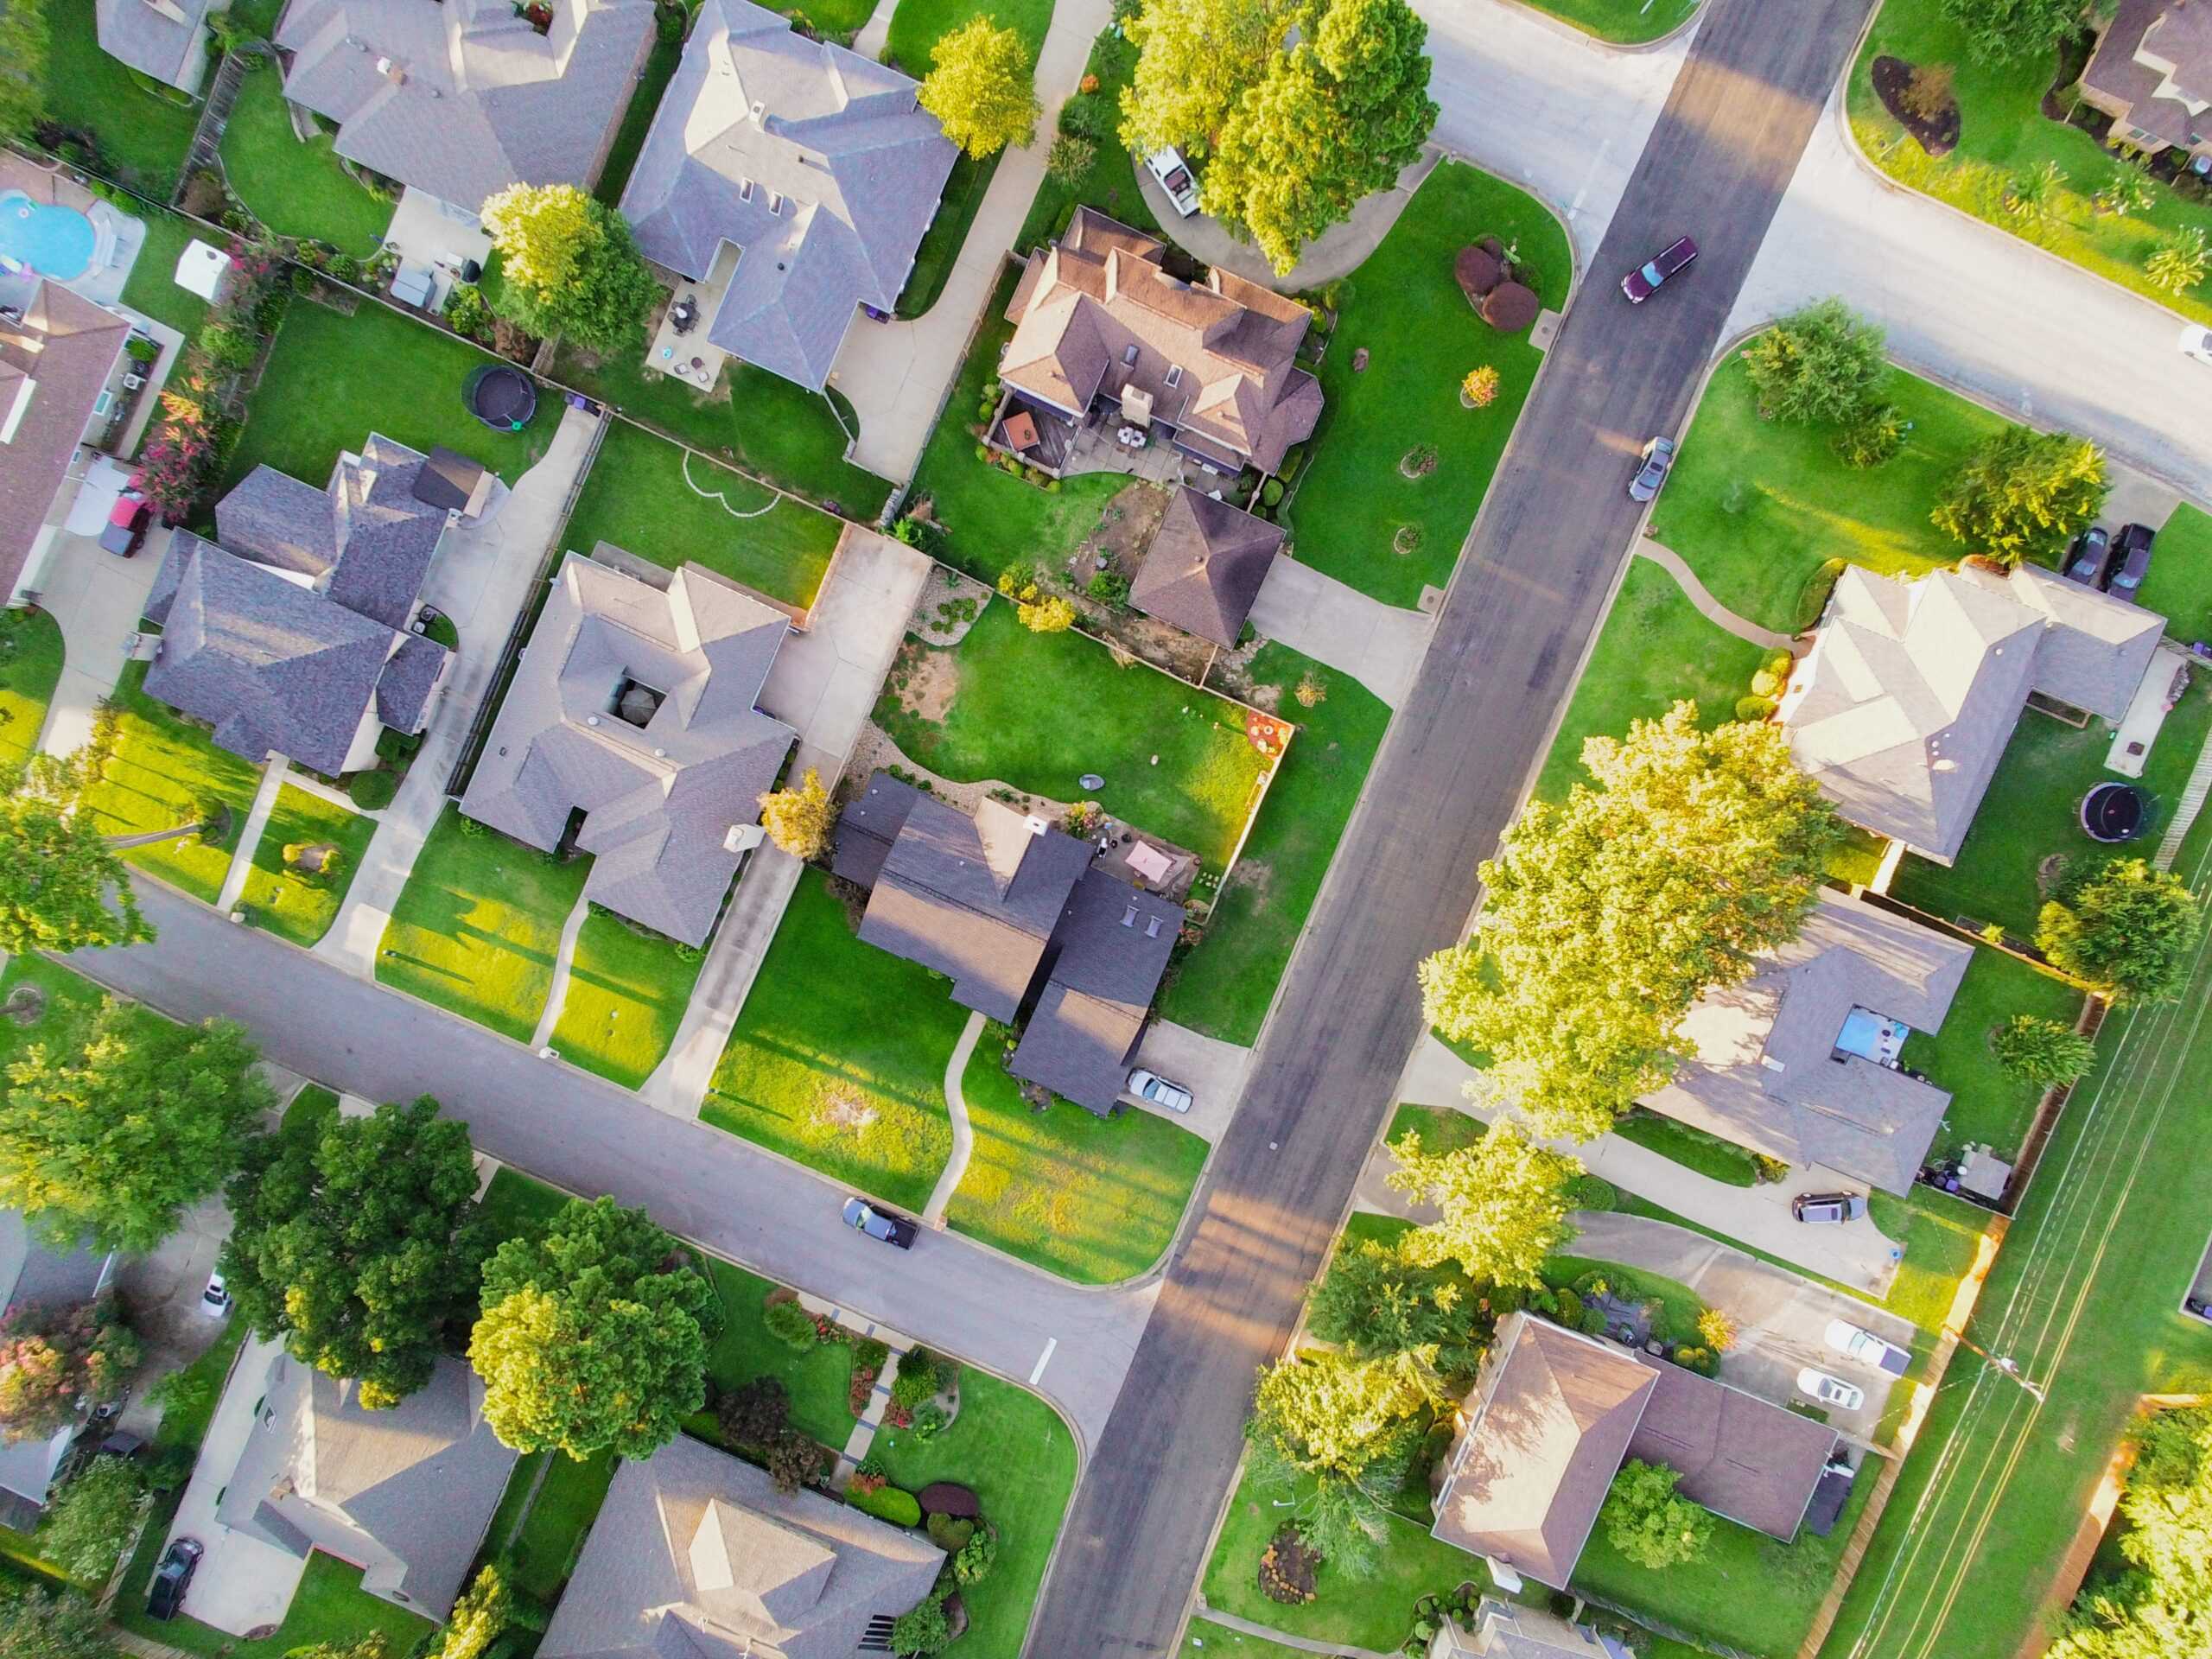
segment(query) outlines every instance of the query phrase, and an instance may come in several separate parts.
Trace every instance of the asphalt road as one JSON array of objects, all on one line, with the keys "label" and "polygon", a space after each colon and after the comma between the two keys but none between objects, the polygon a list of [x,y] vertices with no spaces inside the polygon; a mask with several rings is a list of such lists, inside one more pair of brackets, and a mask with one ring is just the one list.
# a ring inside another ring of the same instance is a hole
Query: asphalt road
[{"label": "asphalt road", "polygon": [[[1034,1655],[1158,1655],[1170,1651],[1240,1451],[1239,1430],[1254,1373],[1285,1344],[1418,1030],[1412,970],[1419,957],[1451,941],[1476,897],[1475,868],[1505,830],[1637,526],[1624,486],[1644,439],[1686,422],[1694,389],[1868,9],[1868,0],[1715,0],[1652,131],[1474,528],[1417,683],[1398,714],[1257,1052],[1250,1082],[1076,1501],[1027,1649]],[[1698,266],[1643,307],[1630,308],[1611,287],[1619,274],[1684,232],[1700,240]]]}]

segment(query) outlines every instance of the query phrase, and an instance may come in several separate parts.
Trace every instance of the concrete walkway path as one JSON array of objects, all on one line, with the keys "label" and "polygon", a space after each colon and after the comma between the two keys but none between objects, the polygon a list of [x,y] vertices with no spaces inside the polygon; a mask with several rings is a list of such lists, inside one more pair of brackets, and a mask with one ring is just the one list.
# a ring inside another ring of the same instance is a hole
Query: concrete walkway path
[{"label": "concrete walkway path", "polygon": [[1395,709],[1410,685],[1426,652],[1433,619],[1426,613],[1388,605],[1290,557],[1275,558],[1249,616],[1255,631],[1351,677]]},{"label": "concrete walkway path", "polygon": [[1281,293],[1304,294],[1352,272],[1376,250],[1402,214],[1421,184],[1443,158],[1443,151],[1432,145],[1401,172],[1393,188],[1362,197],[1348,218],[1303,248],[1299,262],[1287,275],[1278,275],[1255,243],[1236,238],[1219,219],[1203,213],[1183,217],[1150,170],[1133,157],[1133,168],[1144,200],[1169,237],[1203,264],[1217,267]]},{"label": "concrete walkway path", "polygon": [[254,855],[289,770],[289,760],[274,753],[264,766],[261,779],[240,833],[215,908],[227,915],[237,905],[253,866]]},{"label": "concrete walkway path", "polygon": [[857,465],[898,482],[910,480],[959,365],[972,330],[1001,275],[1043,177],[1059,106],[1077,85],[1093,40],[1112,20],[1111,0],[1058,0],[1033,76],[1041,107],[1033,144],[1004,153],[938,300],[923,317],[912,322],[856,322],[849,334],[830,381],[853,403],[861,429],[852,459]]},{"label": "concrete walkway path", "polygon": [[1647,537],[1638,541],[1633,551],[1667,571],[1675,581],[1697,611],[1708,620],[1738,638],[1769,651],[1789,650],[1791,638],[1757,624],[1733,613],[1715,599],[1680,556]]},{"label": "concrete walkway path", "polygon": [[765,841],[748,855],[733,899],[721,918],[669,1051],[638,1090],[639,1098],[658,1110],[686,1119],[697,1117],[715,1071],[804,866]]},{"label": "concrete walkway path", "polygon": [[891,21],[898,7],[899,0],[879,0],[874,11],[855,36],[851,48],[861,55],[880,61],[886,46]]},{"label": "concrete walkway path", "polygon": [[576,940],[590,913],[590,901],[580,895],[560,934],[546,1001],[531,1040],[532,1050],[546,1047],[557,1024],[571,978]]},{"label": "concrete walkway path", "polygon": [[315,952],[364,976],[373,976],[376,950],[411,868],[446,805],[446,785],[480,705],[490,693],[499,653],[517,614],[528,601],[541,558],[556,531],[570,490],[594,448],[601,418],[569,408],[545,455],[518,480],[498,510],[483,523],[463,525],[448,536],[423,595],[453,620],[461,639],[454,676],[393,803],[385,810],[344,905]]},{"label": "concrete walkway path", "polygon": [[942,1229],[949,1203],[964,1175],[973,1151],[974,1139],[961,1084],[965,1069],[988,1021],[981,1012],[972,1012],[949,1059],[944,1078],[944,1093],[950,1120],[953,1142],[950,1156],[925,1208],[922,1218],[925,1224]]}]

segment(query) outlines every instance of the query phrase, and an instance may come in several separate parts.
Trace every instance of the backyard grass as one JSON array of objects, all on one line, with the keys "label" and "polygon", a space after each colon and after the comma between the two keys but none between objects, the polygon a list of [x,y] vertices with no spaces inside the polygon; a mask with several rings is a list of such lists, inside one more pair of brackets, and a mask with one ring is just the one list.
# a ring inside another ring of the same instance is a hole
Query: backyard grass
[{"label": "backyard grass", "polygon": [[[1564,308],[1572,264],[1566,235],[1550,213],[1527,194],[1471,166],[1446,162],[1431,174],[1375,253],[1346,282],[1339,319],[1319,375],[1327,401],[1286,518],[1300,561],[1390,604],[1414,607],[1425,587],[1446,585],[1542,359],[1526,337],[1499,335],[1468,307],[1452,274],[1458,250],[1489,234],[1516,248],[1528,280],[1550,308]],[[1459,385],[1468,371],[1486,363],[1501,372],[1501,389],[1491,406],[1471,410],[1461,405]],[[1400,462],[1420,445],[1435,450],[1433,470],[1409,480]],[[1408,526],[1420,539],[1411,553],[1396,552],[1393,539]],[[1355,374],[1352,358],[1363,347],[1371,354],[1366,372]]]},{"label": "backyard grass", "polygon": [[596,198],[611,207],[617,205],[631,175],[663,96],[683,57],[683,41],[667,39],[658,33],[628,103],[594,193]]},{"label": "backyard grass", "polygon": [[456,807],[448,804],[417,857],[384,933],[377,963],[378,980],[524,1043],[532,1036],[550,990],[560,932],[579,896],[591,861],[580,856],[563,862],[463,819]]},{"label": "backyard grass", "polygon": [[194,897],[210,904],[218,898],[259,781],[258,767],[216,747],[208,734],[143,691],[146,663],[128,664],[112,696],[119,715],[114,750],[83,798],[106,836],[125,836],[166,830],[200,820],[216,807],[228,808],[228,822],[219,839],[212,842],[191,834],[123,850],[124,861],[170,882]]},{"label": "backyard grass", "polygon": [[1801,594],[1824,560],[1837,556],[1882,573],[1911,576],[1955,563],[1966,550],[1932,525],[1928,515],[1942,488],[1973,445],[2006,424],[2001,418],[1941,387],[1893,368],[1881,394],[1914,424],[1901,453],[1885,466],[1869,470],[1848,469],[1834,453],[1829,429],[1761,421],[1740,354],[1718,370],[1708,385],[1650,524],[1654,537],[1684,559],[1719,602],[1754,622],[1788,634],[1810,622],[1798,614]]},{"label": "backyard grass", "polygon": [[181,216],[134,201],[129,211],[145,224],[145,237],[123,289],[122,303],[173,327],[188,337],[195,334],[207,315],[207,303],[174,280],[178,263],[189,242],[200,236],[198,228]]},{"label": "backyard grass", "polygon": [[356,451],[373,430],[424,453],[440,443],[477,460],[512,485],[547,447],[562,416],[559,398],[541,394],[537,415],[523,433],[493,432],[474,418],[462,401],[462,385],[471,370],[493,359],[473,346],[367,299],[349,316],[302,298],[289,304],[232,460],[225,487],[262,463],[320,487],[329,477],[340,451]]},{"label": "backyard grass", "polygon": [[[376,829],[376,822],[289,784],[283,785],[257,847],[241,899],[251,923],[301,946],[314,946],[334,922]],[[334,875],[304,875],[286,866],[286,846],[334,843],[340,862]]]},{"label": "backyard grass", "polygon": [[943,1094],[944,1071],[968,1015],[947,996],[948,982],[923,968],[861,943],[823,874],[810,869],[800,880],[715,1071],[701,1113],[702,1120],[911,1211],[923,1206],[950,1154],[952,1132]]},{"label": "backyard grass", "polygon": [[[563,1453],[549,1453],[543,1481],[514,1536],[511,1554],[514,1586],[548,1607],[557,1601],[602,1503],[620,1460],[610,1449],[579,1461]],[[527,1459],[517,1462],[516,1478],[522,1477]]]},{"label": "backyard grass", "polygon": [[963,1596],[972,1623],[959,1645],[962,1659],[1019,1659],[1045,1571],[1065,1513],[1077,1469],[1075,1444],[1067,1426],[1043,1398],[973,1368],[963,1368],[959,1379],[960,1408],[953,1423],[927,1442],[902,1429],[880,1432],[873,1445],[892,1482],[911,1491],[938,1480],[956,1481],[976,1492],[984,1517],[1000,1530],[1000,1552],[991,1579]]},{"label": "backyard grass", "polygon": [[2187,503],[2181,503],[2158,531],[2153,563],[2138,597],[2139,604],[2170,619],[2169,634],[2186,641],[2212,636],[2212,516]]},{"label": "backyard grass", "polygon": [[1863,887],[1873,884],[1888,844],[1885,839],[1856,825],[1846,824],[1844,842],[1829,856],[1826,866],[1828,874],[1836,880]]},{"label": "backyard grass", "polygon": [[1031,1109],[1001,1063],[1004,1028],[988,1026],[963,1073],[963,1093],[976,1139],[971,1160],[945,1213],[949,1226],[1052,1273],[1081,1283],[1108,1285],[1149,1270],[1171,1243],[1208,1153],[1204,1139],[1157,1114],[1130,1108],[1116,1117],[1101,1118],[1082,1107],[1058,1099],[1042,1114]]},{"label": "backyard grass", "polygon": [[702,952],[630,925],[610,912],[594,905],[577,937],[569,986],[550,1042],[564,1059],[630,1089],[638,1088],[658,1065],[671,1043],[704,959]]},{"label": "backyard grass", "polygon": [[362,259],[378,248],[396,208],[371,194],[342,168],[331,136],[317,124],[315,137],[303,143],[294,133],[277,66],[268,59],[249,59],[256,66],[245,75],[223,134],[220,148],[224,172],[237,195],[262,223],[280,236],[317,238]]},{"label": "backyard grass", "polygon": [[60,626],[49,612],[11,610],[0,618],[0,762],[26,758],[36,747],[64,663],[64,643]]},{"label": "backyard grass", "polygon": [[98,46],[94,0],[51,0],[46,10],[48,38],[44,78],[37,102],[44,118],[63,127],[92,133],[98,149],[99,170],[156,199],[166,199],[175,184],[196,125],[200,105],[187,95],[136,74]]},{"label": "backyard grass", "polygon": [[788,16],[806,20],[822,37],[848,46],[874,12],[874,0],[799,0],[798,3],[785,3],[770,7]]},{"label": "backyard grass", "polygon": [[567,547],[586,554],[602,538],[671,570],[691,560],[773,597],[803,607],[813,602],[841,532],[840,522],[793,498],[781,497],[741,476],[692,455],[683,448],[639,426],[619,420],[609,429],[571,516],[565,537]]},{"label": "backyard grass", "polygon": [[127,1632],[206,1659],[284,1659],[296,1650],[327,1643],[346,1648],[367,1636],[381,1635],[391,1656],[408,1656],[435,1627],[427,1620],[359,1587],[362,1571],[319,1550],[312,1552],[285,1618],[272,1634],[257,1640],[243,1640],[183,1615],[168,1621],[152,1620],[145,1612],[145,1587],[159,1554],[163,1529],[150,1523],[111,1615]]},{"label": "backyard grass", "polygon": [[1528,0],[1528,3],[1599,40],[1620,45],[1641,44],[1658,40],[1684,22],[1695,11],[1698,0]]},{"label": "backyard grass", "polygon": [[2090,786],[2117,775],[2104,770],[2112,728],[2095,717],[2082,730],[2031,708],[2023,712],[1954,865],[1946,868],[1908,854],[1891,883],[1891,895],[1939,917],[1971,918],[1972,926],[1995,922],[2020,941],[2033,938],[2044,895],[2037,875],[2045,857],[2062,854],[2075,872],[2121,859],[2151,856],[2212,728],[2212,692],[2200,680],[2166,717],[2139,782],[2152,803],[2145,836],[2133,842],[2111,847],[2091,841],[2079,825],[2079,803]]},{"label": "backyard grass", "polygon": [[[1013,249],[1023,255],[1059,234],[1077,203],[1088,204],[1130,227],[1157,234],[1164,233],[1137,186],[1133,159],[1119,142],[1116,121],[1096,143],[1092,164],[1079,179],[1066,184],[1047,175],[1040,184]],[[1137,57],[1135,47],[1109,28],[1096,36],[1087,60],[1085,73],[1098,76],[1100,86],[1095,95],[1109,110],[1118,110],[1121,92],[1131,84]]]},{"label": "backyard grass", "polygon": [[[2146,280],[2143,263],[2173,234],[2194,227],[2212,236],[2212,206],[2184,199],[2154,181],[2154,206],[2148,213],[2118,215],[2096,213],[2092,198],[2119,164],[2088,131],[2043,117],[2038,102],[2057,71],[2055,53],[2000,67],[1981,64],[1968,53],[1965,29],[1948,18],[1942,0],[1890,0],[1881,9],[1849,79],[1848,110],[1854,135],[1872,162],[1889,175],[2198,321],[2212,322],[2212,296],[2201,289],[2185,296],[2166,293]],[[1954,67],[1961,121],[1958,148],[1941,161],[1929,158],[1883,107],[1872,86],[1872,61],[1884,54],[1916,64],[1942,63]],[[2038,221],[2005,212],[2001,197],[2012,179],[2050,162],[2066,175],[2046,218]]]},{"label": "backyard grass", "polygon": [[746,473],[860,520],[873,520],[890,492],[890,482],[845,461],[845,453],[859,427],[853,410],[838,394],[817,394],[754,365],[732,362],[711,391],[645,368],[641,351],[601,360],[564,346],[555,359],[550,378],[608,404],[623,414],[742,468]]},{"label": "backyard grass", "polygon": [[[1160,998],[1161,1016],[1215,1037],[1248,1046],[1255,1040],[1282,972],[1325,876],[1391,715],[1388,706],[1351,677],[1331,671],[1280,644],[1270,642],[1254,657],[1249,673],[1256,684],[1276,688],[1279,712],[1300,728],[1279,765],[1266,800],[1228,882],[1217,891],[1200,944],[1180,963]],[[1309,709],[1298,702],[1292,693],[1310,676],[1323,688],[1324,700]]]},{"label": "backyard grass", "polygon": [[1999,950],[1979,948],[1939,1032],[1912,1031],[1901,1054],[1902,1064],[1925,1075],[1953,1096],[1932,1156],[1953,1155],[1968,1143],[1989,1146],[1999,1159],[2012,1161],[2018,1152],[2044,1090],[2006,1073],[1998,1064],[1989,1041],[1993,1032],[2018,1014],[2035,1014],[2071,1027],[2082,1006],[2083,995],[2073,986]]},{"label": "backyard grass", "polygon": [[[1059,799],[1095,798],[1112,815],[1195,853],[1217,874],[1225,866],[1253,810],[1265,762],[1245,735],[1243,709],[1138,661],[1122,668],[1103,644],[1073,632],[1038,635],[1021,626],[1011,602],[990,602],[958,645],[931,660],[925,645],[903,654],[875,710],[874,719],[912,760],[957,782],[1001,781],[1014,788]],[[957,683],[941,719],[929,720],[910,711],[902,700],[910,680],[950,671]],[[1104,776],[1103,789],[1085,791],[1077,781],[1085,772]]]},{"label": "backyard grass", "polygon": [[842,1343],[818,1344],[803,1352],[793,1350],[767,1332],[763,1317],[766,1296],[779,1287],[729,1263],[711,1260],[708,1266],[724,1311],[724,1330],[708,1354],[707,1375],[714,1385],[726,1393],[759,1376],[773,1376],[784,1384],[790,1400],[791,1426],[835,1451],[843,1446],[855,1421],[849,1408],[849,1345]]},{"label": "backyard grass", "polygon": [[1758,1167],[1751,1154],[1745,1148],[1668,1116],[1638,1109],[1618,1121],[1611,1133],[1722,1184],[1747,1188],[1758,1184]]},{"label": "backyard grass", "polygon": [[1702,724],[1709,728],[1728,721],[1768,653],[1710,622],[1698,613],[1673,576],[1649,559],[1632,558],[1537,779],[1536,794],[1548,800],[1564,799],[1573,784],[1590,781],[1581,759],[1585,741],[1592,736],[1624,737],[1633,719],[1662,717],[1676,700],[1695,698]]}]

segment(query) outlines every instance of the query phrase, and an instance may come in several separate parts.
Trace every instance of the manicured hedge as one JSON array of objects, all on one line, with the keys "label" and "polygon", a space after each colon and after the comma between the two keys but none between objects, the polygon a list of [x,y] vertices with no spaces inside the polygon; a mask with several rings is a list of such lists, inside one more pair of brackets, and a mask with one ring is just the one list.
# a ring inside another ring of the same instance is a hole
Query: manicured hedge
[{"label": "manicured hedge", "polygon": [[886,1485],[871,1493],[865,1493],[849,1488],[846,1499],[850,1506],[899,1527],[911,1528],[920,1523],[922,1513],[918,1500],[913,1494],[896,1486]]}]

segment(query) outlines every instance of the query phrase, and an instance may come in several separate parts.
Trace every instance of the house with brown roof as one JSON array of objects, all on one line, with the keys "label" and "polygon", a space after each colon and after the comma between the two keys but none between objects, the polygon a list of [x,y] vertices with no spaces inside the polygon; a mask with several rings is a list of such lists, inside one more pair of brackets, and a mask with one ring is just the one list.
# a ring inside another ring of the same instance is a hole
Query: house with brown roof
[{"label": "house with brown roof", "polygon": [[1130,588],[1129,602],[1137,609],[1195,636],[1232,649],[1285,537],[1282,529],[1216,497],[1183,486],[1176,489]]},{"label": "house with brown roof", "polygon": [[2212,0],[2120,0],[2082,73],[2080,87],[2084,101],[2113,118],[2113,137],[2151,154],[2177,147],[2199,156],[2212,156]]},{"label": "house with brown roof", "polygon": [[1433,1535],[1488,1560],[1506,1589],[1524,1577],[1565,1590],[1621,1465],[1630,1459],[1664,1465],[1680,1472],[1679,1492],[1715,1513],[1786,1542],[1792,1541],[1839,1440],[1836,1431],[1717,1381],[1518,1312],[1501,1323],[1472,1391],[1456,1418],[1456,1438],[1440,1471]]},{"label": "house with brown roof", "polygon": [[[1079,207],[1059,240],[1032,252],[1005,315],[1017,327],[997,370],[1007,393],[990,439],[1043,470],[1056,473],[1075,432],[1101,423],[1141,428],[1208,470],[1233,475],[1249,465],[1265,474],[1278,471],[1289,448],[1312,435],[1323,404],[1320,385],[1294,359],[1313,320],[1304,305],[1224,270],[1211,270],[1197,281],[1184,281],[1166,268],[1166,244],[1087,207]],[[1007,434],[1011,421],[1027,416],[1036,443],[1019,448]]]}]

